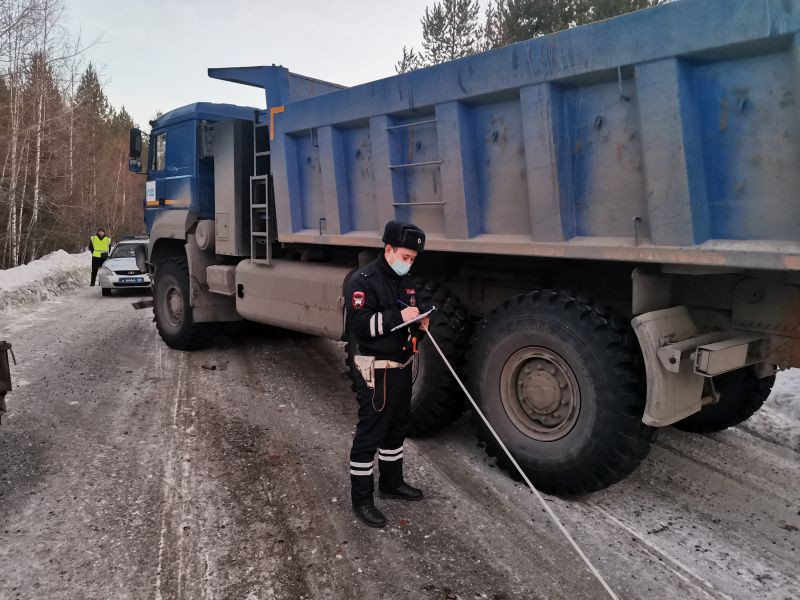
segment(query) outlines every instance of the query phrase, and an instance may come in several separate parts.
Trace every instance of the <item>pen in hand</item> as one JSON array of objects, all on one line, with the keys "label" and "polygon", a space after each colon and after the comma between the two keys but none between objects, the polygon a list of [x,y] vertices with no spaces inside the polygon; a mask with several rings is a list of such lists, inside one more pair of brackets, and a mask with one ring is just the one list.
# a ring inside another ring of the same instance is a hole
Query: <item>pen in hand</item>
[{"label": "pen in hand", "polygon": [[[417,307],[412,307],[399,299],[395,300],[402,306],[406,308],[415,308]],[[421,324],[420,325],[420,329],[421,327],[422,331],[426,331],[427,327]],[[428,318],[427,316],[426,319]]]}]

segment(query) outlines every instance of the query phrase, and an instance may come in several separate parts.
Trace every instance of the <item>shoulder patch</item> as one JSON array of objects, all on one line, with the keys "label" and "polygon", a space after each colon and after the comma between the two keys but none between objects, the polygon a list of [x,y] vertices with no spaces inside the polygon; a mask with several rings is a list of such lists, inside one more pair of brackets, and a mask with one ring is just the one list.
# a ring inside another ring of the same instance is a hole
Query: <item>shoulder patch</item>
[{"label": "shoulder patch", "polygon": [[351,299],[353,309],[362,309],[365,305],[365,301],[366,297],[364,291],[354,291],[352,297],[352,301]]}]

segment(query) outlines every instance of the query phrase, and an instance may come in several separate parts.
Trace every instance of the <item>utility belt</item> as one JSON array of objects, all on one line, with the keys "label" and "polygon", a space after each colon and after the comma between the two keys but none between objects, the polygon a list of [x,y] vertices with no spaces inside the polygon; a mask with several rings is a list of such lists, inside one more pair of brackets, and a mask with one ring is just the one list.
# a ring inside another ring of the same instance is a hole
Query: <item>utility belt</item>
[{"label": "utility belt", "polygon": [[378,359],[374,356],[355,355],[353,358],[355,367],[361,375],[369,389],[375,389],[375,369],[403,369],[412,363],[413,359],[413,354],[408,360],[403,363],[389,360]]}]

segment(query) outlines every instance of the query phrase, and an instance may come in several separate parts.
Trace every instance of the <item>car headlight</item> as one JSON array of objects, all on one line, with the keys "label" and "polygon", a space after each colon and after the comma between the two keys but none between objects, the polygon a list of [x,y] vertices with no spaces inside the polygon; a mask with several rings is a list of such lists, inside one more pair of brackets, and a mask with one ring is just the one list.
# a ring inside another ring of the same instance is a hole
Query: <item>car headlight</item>
[{"label": "car headlight", "polygon": [[110,276],[113,274],[111,270],[106,267],[101,267],[98,272],[100,276]]}]

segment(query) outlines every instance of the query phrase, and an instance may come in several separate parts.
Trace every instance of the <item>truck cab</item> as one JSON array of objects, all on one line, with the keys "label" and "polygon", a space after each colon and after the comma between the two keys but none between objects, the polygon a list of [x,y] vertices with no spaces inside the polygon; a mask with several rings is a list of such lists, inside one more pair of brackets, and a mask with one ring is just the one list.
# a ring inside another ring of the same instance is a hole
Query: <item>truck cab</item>
[{"label": "truck cab", "polygon": [[[149,233],[158,218],[166,211],[180,209],[193,211],[202,219],[214,219],[214,172],[213,149],[213,124],[221,121],[238,120],[253,121],[258,109],[250,107],[204,102],[197,102],[169,111],[151,122],[152,129],[149,138],[149,151],[146,160],[147,177],[144,202],[145,222]],[[138,130],[133,130],[132,136],[142,135]]]}]

